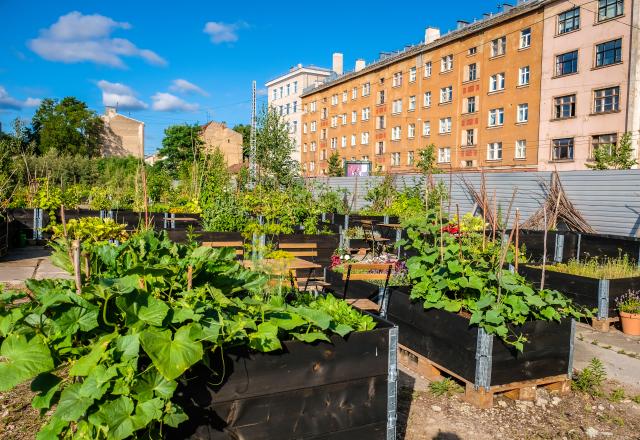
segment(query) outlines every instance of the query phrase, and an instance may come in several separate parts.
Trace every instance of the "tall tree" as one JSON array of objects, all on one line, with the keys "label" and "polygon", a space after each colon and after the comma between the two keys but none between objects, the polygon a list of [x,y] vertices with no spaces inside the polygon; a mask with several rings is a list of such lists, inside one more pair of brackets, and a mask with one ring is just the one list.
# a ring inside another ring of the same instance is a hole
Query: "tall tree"
[{"label": "tall tree", "polygon": [[32,139],[36,142],[38,153],[43,154],[52,150],[64,155],[78,155],[86,157],[100,156],[101,139],[104,132],[104,125],[102,119],[83,102],[73,97],[65,97],[60,101],[48,98],[43,100],[33,116],[30,133]]},{"label": "tall tree", "polygon": [[328,160],[328,175],[332,177],[340,177],[344,175],[344,168],[341,161],[339,153],[336,151],[332,153]]},{"label": "tall tree", "polygon": [[165,129],[161,148],[157,154],[163,159],[157,163],[159,167],[167,170],[172,177],[176,178],[184,167],[192,164],[200,159],[203,153],[202,147],[204,143],[201,137],[201,128],[198,124],[190,125],[184,124],[182,125],[172,125]]},{"label": "tall tree", "polygon": [[588,168],[596,170],[618,169],[619,170],[630,169],[637,164],[637,160],[633,157],[634,153],[631,140],[631,133],[627,132],[622,135],[618,143],[601,145],[593,151],[594,159],[594,164],[585,164]]},{"label": "tall tree", "polygon": [[261,180],[269,179],[281,185],[285,186],[290,185],[298,173],[299,163],[292,159],[292,154],[295,148],[295,141],[290,138],[287,124],[281,116],[273,108],[264,106],[261,111],[258,120],[256,159]]},{"label": "tall tree", "polygon": [[249,157],[250,141],[251,125],[247,124],[238,124],[233,127],[233,130],[241,134],[243,140],[242,144],[243,154],[243,159],[247,158]]}]

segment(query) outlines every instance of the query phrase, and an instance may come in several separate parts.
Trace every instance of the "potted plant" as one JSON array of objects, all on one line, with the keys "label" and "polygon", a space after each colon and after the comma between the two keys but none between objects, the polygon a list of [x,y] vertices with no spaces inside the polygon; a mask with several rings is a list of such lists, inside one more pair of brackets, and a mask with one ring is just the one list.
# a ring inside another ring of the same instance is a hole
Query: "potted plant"
[{"label": "potted plant", "polygon": [[616,303],[620,317],[623,333],[634,336],[640,336],[640,291],[635,291],[629,290],[627,293],[616,299]]}]

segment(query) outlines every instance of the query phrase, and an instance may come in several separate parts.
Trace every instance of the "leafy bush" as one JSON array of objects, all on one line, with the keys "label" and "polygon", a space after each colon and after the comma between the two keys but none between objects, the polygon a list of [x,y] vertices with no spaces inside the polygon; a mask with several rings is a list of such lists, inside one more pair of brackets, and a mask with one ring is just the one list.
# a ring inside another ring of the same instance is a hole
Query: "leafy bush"
[{"label": "leafy bush", "polygon": [[463,388],[459,384],[453,380],[449,378],[445,378],[438,381],[433,381],[429,383],[429,390],[433,395],[437,397],[442,396],[446,396],[448,397],[463,392]]},{"label": "leafy bush", "polygon": [[588,366],[578,373],[574,374],[572,385],[572,389],[586,393],[594,397],[603,396],[602,386],[607,377],[606,372],[602,363],[598,358],[593,358],[590,362]]},{"label": "leafy bush", "polygon": [[629,290],[627,293],[615,299],[615,301],[619,311],[627,313],[636,314],[640,314],[640,291],[635,291]]},{"label": "leafy bush", "polygon": [[546,266],[548,270],[574,275],[604,279],[612,279],[634,277],[640,277],[640,268],[627,257],[629,256],[626,255],[615,258],[608,258],[602,259],[594,258],[584,261],[580,261],[573,259],[565,263]]},{"label": "leafy bush", "polygon": [[[217,249],[175,244],[165,235],[149,231],[135,235],[119,246],[107,243],[94,246],[90,254],[90,274],[84,281],[80,296],[70,280],[28,280],[29,293],[0,293],[0,391],[6,391],[27,380],[36,393],[31,405],[43,412],[52,411],[51,418],[38,434],[38,440],[65,438],[91,439],[162,438],[162,425],[177,426],[189,416],[171,400],[178,385],[177,380],[193,366],[232,347],[245,346],[264,352],[280,350],[282,340],[296,339],[304,342],[327,341],[332,333],[344,336],[355,330],[371,329],[375,323],[332,297],[314,300],[305,295],[285,303],[284,295],[265,290],[266,276],[246,269],[236,261],[233,249]],[[224,372],[212,371],[216,381],[223,380]]]},{"label": "leafy bush", "polygon": [[418,254],[407,260],[408,275],[414,283],[411,294],[412,299],[422,301],[427,309],[434,308],[456,313],[465,312],[470,314],[470,325],[478,325],[488,333],[496,335],[519,351],[523,350],[526,339],[516,328],[530,320],[558,321],[566,317],[578,318],[585,315],[573,306],[572,302],[557,291],[545,290],[537,291],[520,275],[503,269],[503,265],[514,262],[514,248],[505,246],[499,241],[483,240],[482,235],[472,232],[462,233],[436,212],[430,210],[425,217],[411,219],[405,223],[408,237],[402,244],[416,250]]}]

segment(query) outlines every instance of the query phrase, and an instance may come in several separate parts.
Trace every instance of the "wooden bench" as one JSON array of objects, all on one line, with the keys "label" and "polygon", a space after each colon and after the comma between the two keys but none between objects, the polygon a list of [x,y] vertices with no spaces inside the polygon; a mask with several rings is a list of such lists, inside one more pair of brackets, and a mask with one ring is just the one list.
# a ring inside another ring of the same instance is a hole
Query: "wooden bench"
[{"label": "wooden bench", "polygon": [[[361,280],[365,281],[380,280],[385,280],[382,296],[380,300],[380,305],[376,305],[377,311],[382,310],[386,299],[389,281],[395,263],[352,263],[347,265],[347,269],[343,274],[342,278],[344,282],[344,286],[343,299],[346,299],[350,279],[351,280]],[[354,302],[353,306],[362,310],[372,311],[374,302],[367,300],[366,301]],[[368,272],[353,273],[354,269],[358,271],[366,271]],[[380,271],[377,273],[372,273],[368,271]]]},{"label": "wooden bench", "polygon": [[206,247],[219,248],[235,248],[235,253],[237,257],[242,257],[244,254],[244,243],[241,241],[214,241],[212,242],[202,242],[202,246]]}]

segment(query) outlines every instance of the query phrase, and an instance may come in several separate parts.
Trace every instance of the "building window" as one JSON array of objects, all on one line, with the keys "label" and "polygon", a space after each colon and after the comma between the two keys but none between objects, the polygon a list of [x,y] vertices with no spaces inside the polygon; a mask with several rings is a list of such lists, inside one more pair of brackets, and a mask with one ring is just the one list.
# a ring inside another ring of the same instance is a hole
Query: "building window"
[{"label": "building window", "polygon": [[290,84],[287,84],[286,87],[286,95],[289,96],[290,94]]},{"label": "building window", "polygon": [[298,121],[294,121],[296,120],[292,121],[292,133],[297,133],[298,125]]},{"label": "building window", "polygon": [[554,98],[554,119],[563,119],[575,117],[576,113],[576,94],[567,95]]},{"label": "building window", "polygon": [[397,114],[402,112],[402,99],[397,99],[392,102],[392,114]]},{"label": "building window", "polygon": [[357,87],[353,87],[352,90],[352,100],[355,100],[357,97],[357,93],[358,89]]},{"label": "building window", "polygon": [[321,113],[321,117],[322,119],[326,119],[328,116],[328,110],[327,108],[323,108]]},{"label": "building window", "polygon": [[303,134],[307,134],[308,132],[308,125],[309,124],[305,123],[303,125]]},{"label": "building window", "polygon": [[488,124],[490,128],[491,127],[502,126],[504,123],[504,110],[503,108],[500,108],[496,109],[491,109],[489,112]]},{"label": "building window", "polygon": [[325,149],[321,150],[321,152],[320,159],[322,160],[326,160],[327,158],[327,153],[326,149]]},{"label": "building window", "polygon": [[310,107],[310,112],[316,112],[317,110],[317,105],[316,101],[312,101],[314,102],[311,102]]},{"label": "building window", "polygon": [[566,53],[556,56],[556,76],[568,75],[569,74],[576,73],[578,68],[578,51],[576,50],[571,52]]},{"label": "building window", "polygon": [[477,64],[475,63],[473,63],[468,66],[468,81],[473,81],[477,79]]},{"label": "building window", "polygon": [[574,154],[574,138],[563,138],[561,139],[554,139],[552,146],[552,160],[573,160]]},{"label": "building window", "polygon": [[416,97],[417,96],[413,95],[409,97],[409,104],[408,111],[414,111],[416,107]]},{"label": "building window", "polygon": [[472,47],[468,49],[468,55],[475,55],[477,52],[477,47]]},{"label": "building window", "polygon": [[473,129],[467,129],[466,132],[466,137],[465,142],[466,140],[465,146],[471,146],[475,145],[475,130]]},{"label": "building window", "polygon": [[370,93],[370,83],[368,82],[362,85],[362,96],[368,96]]},{"label": "building window", "polygon": [[622,62],[622,39],[617,39],[611,41],[596,45],[596,54],[595,63],[596,67],[600,67],[618,63]]},{"label": "building window", "polygon": [[313,161],[309,162],[309,171],[311,171],[311,172],[315,170],[315,163],[316,162]]},{"label": "building window", "polygon": [[451,151],[450,147],[442,147],[438,149],[438,163],[450,163],[451,159]]},{"label": "building window", "polygon": [[332,116],[331,119],[331,126],[332,128],[336,128],[338,124],[338,117],[336,116]]},{"label": "building window", "polygon": [[409,71],[409,82],[415,82],[416,80],[416,74],[417,70],[416,67],[411,67]]},{"label": "building window", "polygon": [[466,99],[466,112],[469,113],[475,113],[476,111],[476,97],[469,97],[467,98]]},{"label": "building window", "polygon": [[379,141],[377,144],[377,148],[376,153],[377,155],[381,155],[384,154],[384,143],[383,141]]},{"label": "building window", "polygon": [[515,146],[515,158],[518,159],[525,159],[526,157],[526,140],[517,140]]},{"label": "building window", "polygon": [[411,165],[410,166],[414,164],[414,152],[412,151],[408,151],[407,156],[407,165]]},{"label": "building window", "polygon": [[383,115],[381,115],[377,117],[376,122],[376,129],[384,129],[386,126],[385,120],[385,116]]},{"label": "building window", "polygon": [[431,92],[429,91],[424,93],[424,97],[423,102],[424,107],[430,107],[431,105]]},{"label": "building window", "polygon": [[520,123],[524,123],[528,122],[529,110],[528,105],[529,104],[526,103],[518,105],[517,122]]},{"label": "building window", "polygon": [[303,146],[303,152],[306,153],[308,149],[307,147],[307,143],[304,143]]},{"label": "building window", "polygon": [[395,126],[397,127],[393,127],[391,133],[391,140],[394,141],[400,140],[401,136],[401,127],[399,126]]},{"label": "building window", "polygon": [[355,111],[352,111],[351,119],[351,123],[356,123],[357,121],[357,111],[353,110]]},{"label": "building window", "polygon": [[317,131],[317,123],[316,121],[312,121],[311,124],[311,132],[313,133]]},{"label": "building window", "polygon": [[361,135],[361,144],[366,145],[369,143],[369,133],[367,132],[363,132]]},{"label": "building window", "polygon": [[440,119],[439,129],[439,133],[442,134],[450,133],[452,128],[452,121],[451,117],[446,117],[448,118],[444,118]]},{"label": "building window", "polygon": [[352,134],[351,137],[351,147],[356,146],[357,140],[357,138],[355,134]]},{"label": "building window", "polygon": [[619,110],[619,105],[620,89],[617,85],[616,87],[612,87],[603,89],[599,89],[594,91],[594,113],[603,113],[617,111]]},{"label": "building window", "polygon": [[299,82],[295,81],[293,83],[293,93],[296,94],[297,94],[298,90],[298,83]]},{"label": "building window", "polygon": [[341,147],[344,148],[347,146],[347,136],[345,135],[344,134],[341,138]]},{"label": "building window", "polygon": [[366,107],[362,109],[362,118],[361,116],[362,121],[366,121],[369,120],[370,114],[370,108],[368,107]]},{"label": "building window", "polygon": [[490,45],[491,57],[495,57],[500,56],[505,54],[506,50],[506,36],[491,41]]},{"label": "building window", "polygon": [[334,106],[338,104],[338,96],[337,94],[333,94],[331,98],[331,105]]},{"label": "building window", "polygon": [[452,101],[452,86],[446,86],[448,87],[441,88],[440,97],[440,103],[448,103]]},{"label": "building window", "polygon": [[410,123],[409,125],[408,123],[408,130],[407,137],[411,139],[415,138],[415,125],[414,123]]},{"label": "building window", "polygon": [[504,90],[505,86],[505,74],[503,73],[497,73],[499,74],[495,74],[490,77],[490,86],[489,88],[490,92],[501,91],[499,90]]},{"label": "building window", "polygon": [[433,62],[429,61],[425,63],[424,68],[424,78],[431,77],[432,73],[432,63]]},{"label": "building window", "polygon": [[393,74],[392,83],[392,87],[398,87],[402,85],[402,72],[397,72]]},{"label": "building window", "polygon": [[623,14],[623,0],[598,0],[598,21],[601,21],[617,17]]},{"label": "building window", "polygon": [[391,156],[391,165],[394,166],[399,166],[400,164],[400,153],[398,152],[393,152]]},{"label": "building window", "polygon": [[529,66],[526,66],[519,68],[519,78],[518,85],[520,86],[524,86],[529,84],[530,82],[530,68]]},{"label": "building window", "polygon": [[531,43],[531,28],[526,28],[528,29],[523,29],[520,33],[520,43],[519,48],[522,49],[530,47]]},{"label": "building window", "polygon": [[453,68],[453,55],[447,55],[441,58],[441,72],[447,72],[452,70]]},{"label": "building window", "polygon": [[385,102],[385,91],[383,90],[379,91],[378,90],[377,100],[377,104],[384,104]]},{"label": "building window", "polygon": [[613,149],[617,144],[617,134],[613,134],[605,134],[592,136],[592,141],[591,145],[592,149],[591,154],[591,158],[593,158],[595,151],[599,148],[605,148],[610,155]]},{"label": "building window", "polygon": [[430,136],[431,132],[430,127],[430,121],[424,121],[423,124],[423,136]]},{"label": "building window", "polygon": [[579,6],[569,10],[558,15],[558,33],[559,35],[570,32],[576,30],[580,29],[580,10]]},{"label": "building window", "polygon": [[342,96],[342,102],[345,103],[348,101],[348,93],[347,91],[343,91]]},{"label": "building window", "polygon": [[488,144],[487,155],[487,160],[501,160],[502,158],[502,142],[494,142]]},{"label": "building window", "polygon": [[272,99],[275,100],[277,99],[277,90],[278,92],[277,88],[275,89],[273,89]]},{"label": "building window", "polygon": [[326,128],[322,128],[321,130],[320,139],[322,140],[326,140],[327,138],[327,130]]},{"label": "building window", "polygon": [[337,145],[338,141],[337,137],[333,137],[335,138],[331,138],[331,149],[335,150],[336,148],[337,150]]},{"label": "building window", "polygon": [[341,117],[342,122],[341,120],[343,126],[347,124],[347,114],[345,113],[343,113]]},{"label": "building window", "polygon": [[316,147],[317,145],[315,141],[312,141],[310,144],[310,151],[314,152],[315,150],[316,152]]}]

